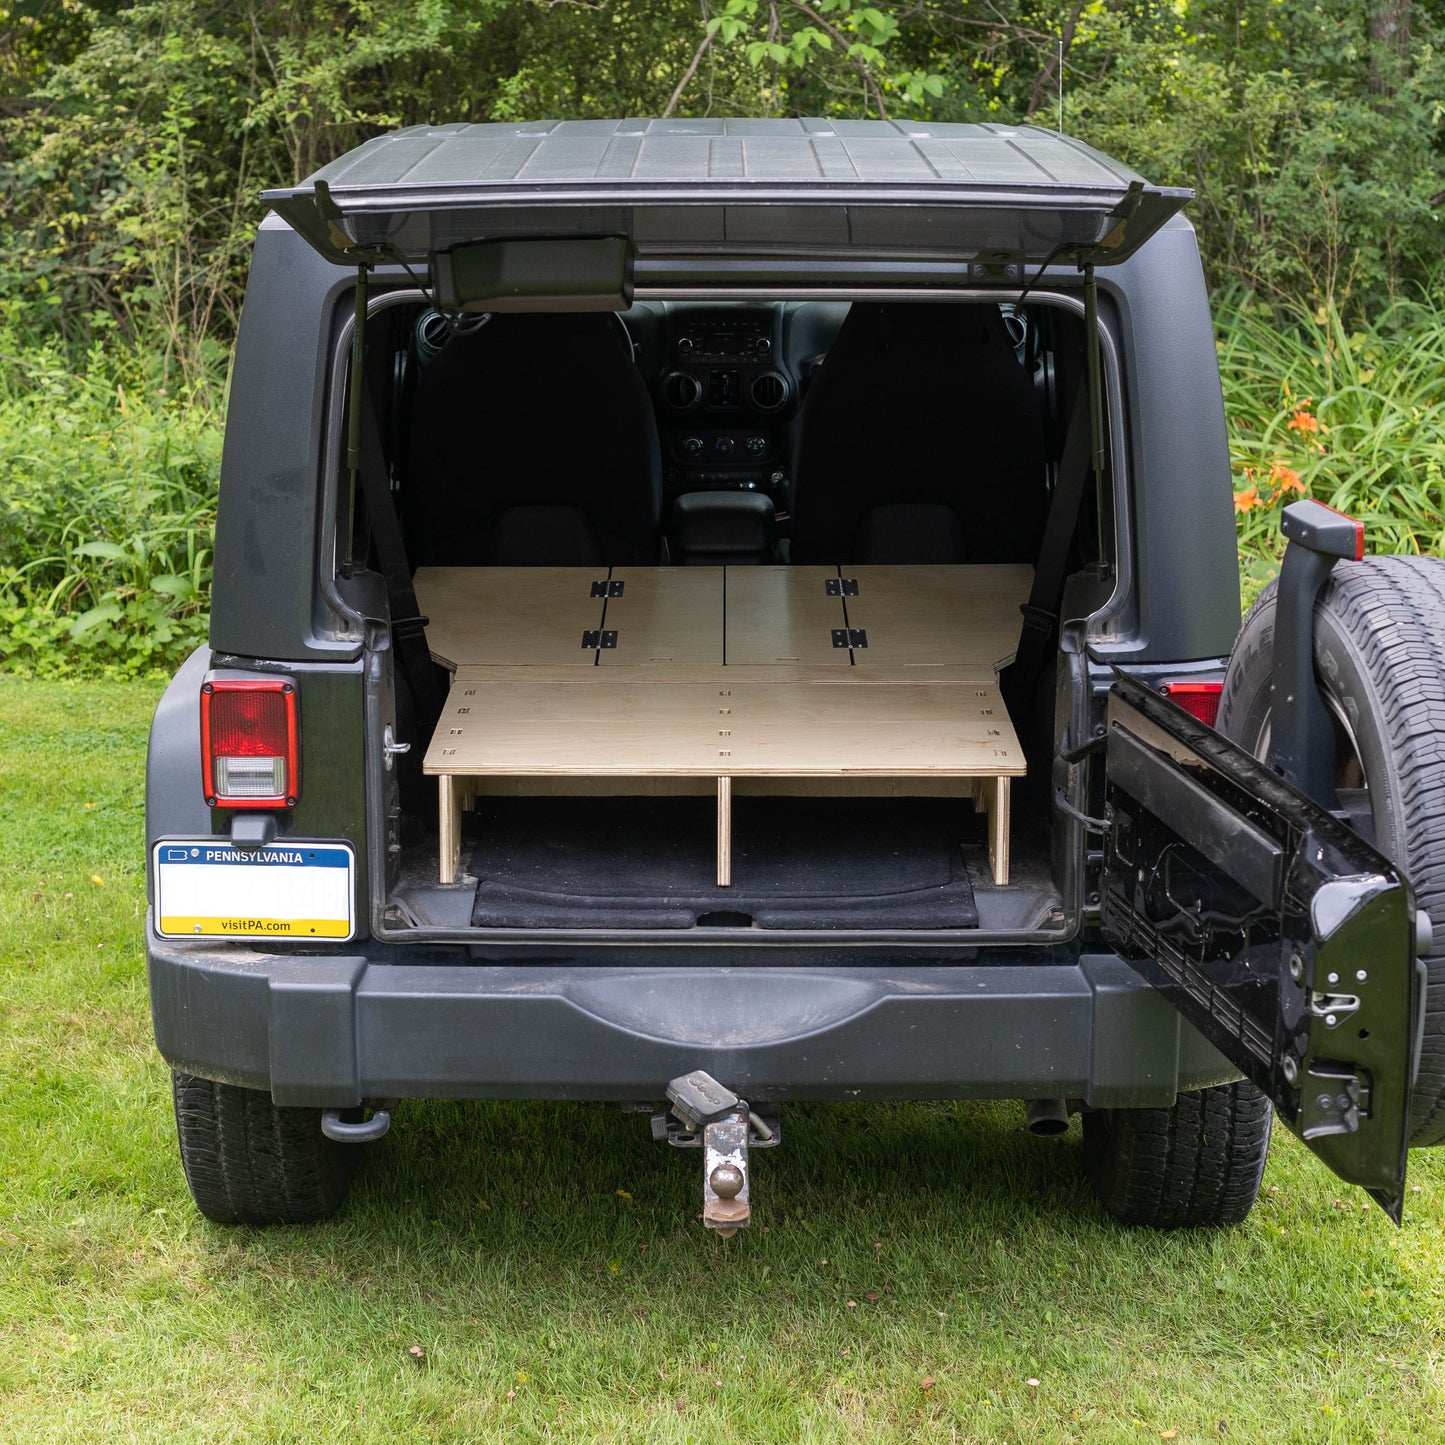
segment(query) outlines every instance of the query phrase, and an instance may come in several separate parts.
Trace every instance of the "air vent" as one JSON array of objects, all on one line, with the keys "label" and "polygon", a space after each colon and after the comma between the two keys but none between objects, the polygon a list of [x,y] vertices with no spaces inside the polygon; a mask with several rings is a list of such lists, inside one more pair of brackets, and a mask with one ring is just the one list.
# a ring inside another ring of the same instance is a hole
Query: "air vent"
[{"label": "air vent", "polygon": [[661,385],[661,394],[666,405],[672,410],[681,412],[690,410],[699,404],[702,396],[702,387],[700,381],[693,375],[683,372],[672,372],[663,378]]},{"label": "air vent", "polygon": [[417,319],[414,333],[415,347],[420,363],[424,367],[445,349],[453,337],[471,337],[491,321],[491,313],[481,312],[447,316],[438,310],[428,310]]},{"label": "air vent", "polygon": [[415,332],[416,345],[424,363],[430,360],[440,353],[450,339],[451,334],[448,319],[440,312],[432,310],[424,313],[417,322]]},{"label": "air vent", "polygon": [[761,412],[775,412],[785,404],[789,395],[789,386],[787,380],[781,373],[774,371],[765,371],[754,377],[749,386],[749,399],[754,409]]}]

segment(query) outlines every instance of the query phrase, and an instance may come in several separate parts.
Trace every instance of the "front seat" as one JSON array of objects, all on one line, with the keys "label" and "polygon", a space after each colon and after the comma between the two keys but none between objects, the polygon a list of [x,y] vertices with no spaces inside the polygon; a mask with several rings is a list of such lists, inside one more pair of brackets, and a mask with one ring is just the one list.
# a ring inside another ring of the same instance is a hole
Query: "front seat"
[{"label": "front seat", "polygon": [[546,565],[563,566],[656,565],[661,545],[661,463],[654,413],[622,327],[613,315],[590,313],[497,315],[472,334],[455,335],[424,369],[417,386],[404,471],[404,501],[408,554],[415,565]]},{"label": "front seat", "polygon": [[1033,382],[1020,363],[996,304],[896,303],[854,303],[807,394],[800,417],[795,457],[791,559],[800,563],[966,563],[1035,561],[1048,500],[1040,412]]}]

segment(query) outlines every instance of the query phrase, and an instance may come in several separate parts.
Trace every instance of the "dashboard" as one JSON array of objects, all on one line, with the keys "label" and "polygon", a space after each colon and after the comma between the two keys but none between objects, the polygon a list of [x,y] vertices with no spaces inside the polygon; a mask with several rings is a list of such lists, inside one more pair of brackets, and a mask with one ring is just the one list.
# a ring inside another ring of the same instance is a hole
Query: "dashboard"
[{"label": "dashboard", "polygon": [[808,384],[847,314],[848,303],[819,302],[741,303],[639,302],[621,316],[634,345],[638,365],[651,391],[658,426],[667,496],[701,490],[753,490],[768,493],[779,506],[786,504],[791,429]]}]

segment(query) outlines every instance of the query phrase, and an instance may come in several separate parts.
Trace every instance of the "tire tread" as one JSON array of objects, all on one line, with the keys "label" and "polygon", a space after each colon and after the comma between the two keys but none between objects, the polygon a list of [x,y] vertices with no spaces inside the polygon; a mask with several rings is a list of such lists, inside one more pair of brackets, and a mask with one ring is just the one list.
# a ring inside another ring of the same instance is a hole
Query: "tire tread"
[{"label": "tire tread", "polygon": [[321,1134],[319,1109],[277,1107],[267,1094],[178,1072],[173,1074],[173,1092],[180,1156],[188,1184],[200,1212],[217,1223],[262,1225],[310,1223],[331,1217],[344,1201],[356,1163],[357,1147],[336,1143]]},{"label": "tire tread", "polygon": [[1364,659],[1370,678],[1379,682],[1377,700],[1403,798],[1404,857],[1396,859],[1412,883],[1418,904],[1435,924],[1436,941],[1427,960],[1428,976],[1422,1055],[1411,1104],[1410,1144],[1415,1147],[1445,1143],[1445,563],[1433,557],[1389,556],[1337,567],[1326,590],[1327,604]]},{"label": "tire tread", "polygon": [[1254,1085],[1244,1080],[1179,1095],[1174,1107],[1107,1111],[1085,1117],[1086,1160],[1091,1181],[1107,1212],[1125,1224],[1160,1229],[1219,1227],[1240,1223],[1248,1216],[1257,1196],[1269,1143],[1272,1111],[1268,1098]]}]

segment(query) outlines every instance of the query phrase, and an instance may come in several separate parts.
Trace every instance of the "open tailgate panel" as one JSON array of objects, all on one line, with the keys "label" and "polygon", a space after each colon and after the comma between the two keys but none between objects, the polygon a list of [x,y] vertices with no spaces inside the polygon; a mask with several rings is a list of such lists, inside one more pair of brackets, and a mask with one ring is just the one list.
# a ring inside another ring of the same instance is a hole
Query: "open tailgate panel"
[{"label": "open tailgate panel", "polygon": [[1104,934],[1228,1059],[1272,1098],[1281,1119],[1343,1180],[1366,1187],[1398,1223],[1403,1192],[1410,1091],[1418,1058],[1422,968],[1416,963],[1414,894],[1398,870],[1348,827],[1282,781],[1242,749],[1132,679],[1121,677],[1110,691],[1105,742],[1107,827],[1101,908]]}]

